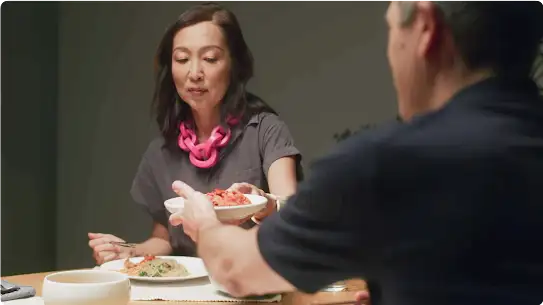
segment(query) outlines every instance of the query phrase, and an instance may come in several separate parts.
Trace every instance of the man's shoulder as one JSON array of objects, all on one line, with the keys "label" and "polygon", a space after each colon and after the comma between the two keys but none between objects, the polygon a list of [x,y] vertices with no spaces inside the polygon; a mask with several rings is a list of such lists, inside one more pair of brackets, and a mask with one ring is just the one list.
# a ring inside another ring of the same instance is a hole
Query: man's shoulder
[{"label": "man's shoulder", "polygon": [[358,133],[343,141],[333,150],[332,155],[349,159],[356,159],[362,162],[363,157],[372,160],[376,159],[385,160],[389,157],[430,155],[448,148],[455,147],[455,151],[476,148],[487,137],[486,141],[490,141],[489,131],[482,128],[477,129],[471,122],[477,118],[460,120],[454,116],[446,113],[433,113],[413,119],[409,122],[394,122],[381,125],[379,127]]},{"label": "man's shoulder", "polygon": [[418,142],[422,143],[431,141],[432,134],[425,132],[428,128],[426,122],[415,122],[410,123],[396,122],[390,122],[382,124],[375,128],[363,131],[356,134],[341,142],[336,148],[334,153],[342,154],[359,155],[361,150],[378,152],[394,146],[395,143],[403,142],[407,138],[411,138],[418,141],[416,142],[412,142],[410,146],[415,146]]},{"label": "man's shoulder", "polygon": [[488,141],[499,134],[499,126],[503,126],[504,122],[499,116],[491,117],[482,115],[478,113],[465,113],[459,114],[447,111],[437,111],[435,112],[417,117],[408,122],[389,124],[361,135],[358,141],[367,143],[371,143],[382,149],[397,147],[401,147],[406,150],[413,149],[422,149],[439,146],[471,146],[486,140]]},{"label": "man's shoulder", "polygon": [[407,132],[404,124],[397,122],[380,124],[378,127],[372,129],[357,133],[342,141],[331,149],[328,153],[312,162],[312,169],[320,171],[324,175],[332,174],[334,172],[349,172],[349,175],[361,174],[368,175],[376,170],[377,161],[390,144],[392,142],[403,133]]}]

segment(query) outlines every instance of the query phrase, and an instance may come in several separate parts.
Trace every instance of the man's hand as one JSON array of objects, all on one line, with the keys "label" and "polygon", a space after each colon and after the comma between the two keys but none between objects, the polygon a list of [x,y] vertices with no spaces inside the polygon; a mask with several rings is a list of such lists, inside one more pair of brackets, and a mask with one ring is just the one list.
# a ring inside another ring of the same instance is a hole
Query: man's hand
[{"label": "man's hand", "polygon": [[182,211],[174,214],[170,216],[170,223],[174,226],[183,225],[184,232],[196,242],[198,238],[198,232],[206,228],[214,226],[220,223],[217,218],[212,203],[205,194],[196,191],[186,184],[180,181],[176,181],[171,185],[174,192],[185,199],[184,207]]},{"label": "man's hand", "polygon": [[270,215],[277,210],[276,200],[271,198],[262,190],[251,184],[247,183],[235,183],[227,190],[232,190],[240,192],[244,194],[250,194],[262,196],[268,199],[268,202],[265,208],[260,211],[253,216],[257,220],[261,220],[265,218]]}]

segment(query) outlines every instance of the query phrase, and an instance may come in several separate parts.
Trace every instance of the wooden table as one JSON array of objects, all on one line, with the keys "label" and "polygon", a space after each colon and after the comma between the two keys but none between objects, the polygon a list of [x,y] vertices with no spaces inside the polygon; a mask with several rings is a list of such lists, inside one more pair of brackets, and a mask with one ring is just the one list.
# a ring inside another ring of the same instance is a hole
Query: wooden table
[{"label": "wooden table", "polygon": [[[271,303],[269,304],[292,305],[309,305],[314,302],[317,303],[334,302],[349,301],[354,300],[354,292],[365,289],[365,283],[360,280],[349,280],[347,287],[347,291],[341,292],[322,292],[312,295],[305,294],[300,292],[296,292],[285,294],[281,302],[277,303]],[[40,273],[20,275],[5,277],[3,279],[19,285],[31,286],[36,289],[37,296],[41,296],[41,291],[43,279],[52,272],[46,272],[44,273]],[[131,301],[128,305],[164,305],[171,304],[171,302],[159,301]],[[174,302],[178,304],[189,305],[197,304],[198,305],[217,305],[217,302]],[[251,303],[247,302],[242,304],[259,304],[261,305],[265,303]],[[222,303],[225,304],[239,304],[235,302]]]}]

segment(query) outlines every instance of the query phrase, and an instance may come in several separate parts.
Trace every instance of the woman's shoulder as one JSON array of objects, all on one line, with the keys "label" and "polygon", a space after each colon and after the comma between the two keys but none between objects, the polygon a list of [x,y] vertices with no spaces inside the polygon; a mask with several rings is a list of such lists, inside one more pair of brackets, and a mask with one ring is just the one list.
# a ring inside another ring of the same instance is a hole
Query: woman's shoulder
[{"label": "woman's shoulder", "polygon": [[268,127],[276,125],[286,125],[284,121],[278,116],[280,115],[270,112],[260,112],[252,115],[249,119],[248,124],[251,125],[258,125],[262,130],[262,127]]},{"label": "woman's shoulder", "polygon": [[149,143],[145,152],[145,155],[151,155],[159,153],[164,149],[165,141],[163,137],[161,136],[155,136]]},{"label": "woman's shoulder", "polygon": [[159,173],[168,173],[179,168],[183,162],[183,154],[174,152],[174,148],[167,148],[165,139],[161,136],[157,136],[150,141],[142,155],[141,160],[140,166],[143,166],[154,172]]},{"label": "woman's shoulder", "polygon": [[166,147],[166,143],[165,139],[161,136],[157,136],[151,140],[147,146],[147,147],[143,154],[143,159],[151,163],[155,163],[158,160],[164,160],[169,158],[171,154],[170,150]]}]

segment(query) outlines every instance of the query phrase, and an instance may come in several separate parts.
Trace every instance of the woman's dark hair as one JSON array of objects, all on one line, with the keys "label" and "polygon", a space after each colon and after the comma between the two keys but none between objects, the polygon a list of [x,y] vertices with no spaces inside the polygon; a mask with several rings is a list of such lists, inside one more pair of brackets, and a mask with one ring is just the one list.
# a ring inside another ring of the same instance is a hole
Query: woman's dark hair
[{"label": "woman's dark hair", "polygon": [[155,60],[155,90],[152,104],[160,131],[165,141],[165,146],[170,148],[174,147],[179,133],[178,127],[181,121],[191,117],[190,106],[181,99],[176,90],[172,74],[172,53],[174,36],[182,29],[203,22],[210,21],[220,27],[225,38],[231,57],[231,68],[230,83],[221,105],[221,124],[224,125],[228,115],[241,117],[243,123],[253,115],[260,112],[270,112],[276,114],[276,112],[261,99],[255,95],[246,91],[246,85],[253,75],[253,57],[244,39],[238,20],[232,12],[216,3],[204,3],[192,7],[180,15],[176,22],[168,27],[158,47]]}]

